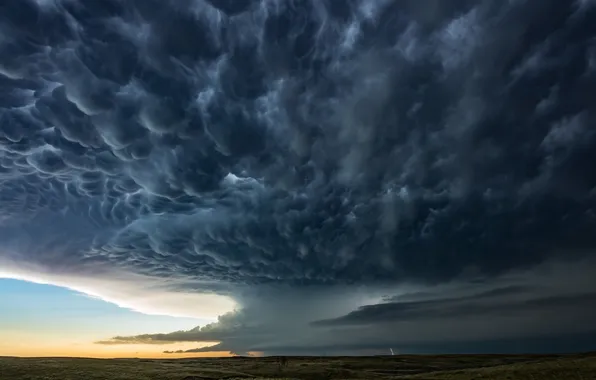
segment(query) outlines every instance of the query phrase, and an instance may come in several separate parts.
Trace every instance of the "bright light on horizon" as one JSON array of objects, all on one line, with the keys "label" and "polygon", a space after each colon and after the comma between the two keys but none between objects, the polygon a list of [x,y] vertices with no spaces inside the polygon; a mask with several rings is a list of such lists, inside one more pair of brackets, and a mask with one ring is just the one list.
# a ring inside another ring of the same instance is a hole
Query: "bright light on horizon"
[{"label": "bright light on horizon", "polygon": [[205,353],[163,354],[167,350],[172,351],[194,349],[213,345],[213,342],[188,342],[157,344],[98,345],[96,341],[109,339],[114,336],[186,330],[212,322],[214,319],[205,319],[143,313],[110,302],[102,297],[87,294],[74,289],[49,283],[43,280],[14,275],[3,271],[0,275],[0,320],[0,356],[19,356],[28,357],[51,356],[69,356],[103,358],[118,357],[166,358],[185,357],[228,356],[228,353]]}]

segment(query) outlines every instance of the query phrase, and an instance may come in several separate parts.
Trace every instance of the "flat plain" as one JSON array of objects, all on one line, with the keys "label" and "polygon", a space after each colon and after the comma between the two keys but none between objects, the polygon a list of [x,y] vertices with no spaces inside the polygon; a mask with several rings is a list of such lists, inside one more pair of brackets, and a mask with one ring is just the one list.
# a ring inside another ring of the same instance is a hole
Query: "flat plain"
[{"label": "flat plain", "polygon": [[302,380],[359,379],[381,380],[386,379],[457,380],[596,380],[596,353],[566,355],[409,355],[358,357],[288,357],[287,365],[282,367],[277,357],[248,358],[244,357],[220,358],[153,359],[98,359],[76,358],[30,358],[0,357],[0,380],[6,380],[105,380],[202,380],[231,379],[279,380],[298,379]]}]

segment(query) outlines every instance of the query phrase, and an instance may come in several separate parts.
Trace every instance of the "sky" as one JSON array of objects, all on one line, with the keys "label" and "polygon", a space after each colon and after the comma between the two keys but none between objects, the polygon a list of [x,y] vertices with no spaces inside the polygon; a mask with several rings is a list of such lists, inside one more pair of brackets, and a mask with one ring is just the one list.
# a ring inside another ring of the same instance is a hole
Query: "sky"
[{"label": "sky", "polygon": [[596,171],[596,1],[590,0],[170,0],[8,0],[0,2],[0,333],[0,355],[163,356],[252,354],[265,355],[352,355],[395,352],[563,352],[596,350]]},{"label": "sky", "polygon": [[141,333],[149,331],[156,333],[164,329],[175,329],[182,330],[192,328],[195,324],[210,323],[210,319],[175,317],[164,315],[149,315],[123,308],[86,294],[55,286],[5,278],[0,280],[0,337],[0,355],[27,356],[84,356],[107,357],[154,357],[163,356],[152,347],[144,345],[118,346],[99,346],[92,343],[110,334]]}]

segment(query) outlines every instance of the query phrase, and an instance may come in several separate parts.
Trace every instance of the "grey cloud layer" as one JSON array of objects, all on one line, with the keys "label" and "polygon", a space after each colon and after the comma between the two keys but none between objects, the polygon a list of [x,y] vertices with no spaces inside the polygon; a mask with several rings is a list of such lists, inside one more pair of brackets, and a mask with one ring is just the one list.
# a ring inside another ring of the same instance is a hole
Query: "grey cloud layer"
[{"label": "grey cloud layer", "polygon": [[303,294],[285,292],[268,297],[269,303],[251,303],[242,310],[221,316],[216,323],[188,330],[169,333],[114,337],[97,343],[104,344],[145,344],[164,345],[169,353],[178,353],[176,342],[215,342],[208,346],[190,350],[187,352],[229,351],[241,354],[254,351],[261,351],[267,354],[355,354],[386,353],[388,346],[399,352],[564,352],[593,350],[596,331],[592,322],[596,316],[593,269],[594,259],[585,262],[544,264],[529,271],[514,272],[486,281],[460,281],[442,285],[421,287],[407,291],[400,287],[394,291],[398,294],[381,301],[370,300],[366,305],[347,312],[336,301],[343,295],[338,292],[318,296],[329,305],[324,306]]},{"label": "grey cloud layer", "polygon": [[0,5],[0,262],[35,263],[50,272],[110,272],[111,268],[178,281],[192,289],[248,297],[246,285],[323,286],[333,284],[378,285],[406,281],[439,283],[470,274],[494,276],[553,257],[588,256],[596,244],[595,115],[596,91],[596,7],[589,1],[408,1],[146,0],[81,2],[70,0],[4,0]]}]

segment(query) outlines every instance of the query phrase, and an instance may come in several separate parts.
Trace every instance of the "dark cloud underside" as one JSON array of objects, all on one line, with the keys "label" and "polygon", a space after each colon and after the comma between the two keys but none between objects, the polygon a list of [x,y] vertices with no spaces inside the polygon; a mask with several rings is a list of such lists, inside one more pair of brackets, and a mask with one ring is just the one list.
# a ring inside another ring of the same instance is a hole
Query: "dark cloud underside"
[{"label": "dark cloud underside", "polygon": [[[235,283],[368,281],[406,278],[447,279],[471,265],[491,274],[540,260],[558,250],[590,248],[594,242],[594,132],[593,8],[570,2],[462,2],[423,9],[412,2],[240,2],[207,2],[106,1],[92,5],[76,1],[18,1],[3,2],[1,55],[2,117],[2,230],[45,235],[47,217],[69,226],[86,222],[62,248],[74,266],[90,259],[158,275],[176,275]],[[42,235],[36,245],[52,244]],[[9,246],[18,235],[2,239]]]}]

